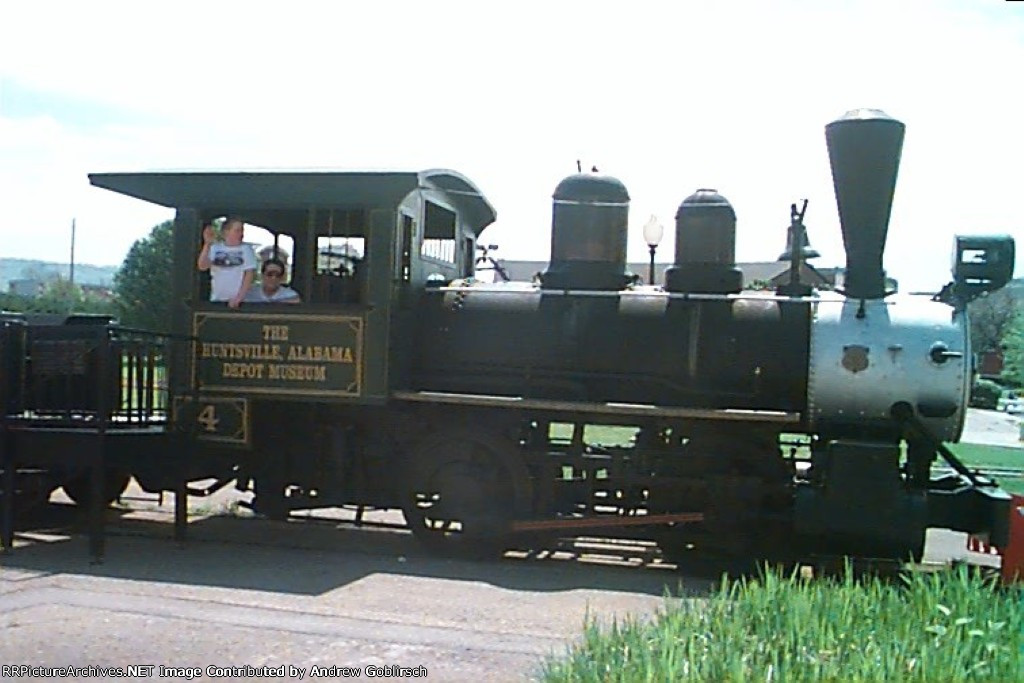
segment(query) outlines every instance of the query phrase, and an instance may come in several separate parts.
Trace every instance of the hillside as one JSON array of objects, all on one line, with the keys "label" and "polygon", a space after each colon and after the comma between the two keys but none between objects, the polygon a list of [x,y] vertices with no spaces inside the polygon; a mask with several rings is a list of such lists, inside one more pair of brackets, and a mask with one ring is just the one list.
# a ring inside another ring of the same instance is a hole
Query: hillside
[{"label": "hillside", "polygon": [[[0,291],[7,291],[11,280],[18,279],[37,279],[45,281],[59,276],[67,278],[69,273],[69,265],[65,263],[56,263],[37,260],[10,258],[0,258]],[[112,286],[114,276],[119,266],[99,266],[75,263],[75,281],[80,284]]]}]

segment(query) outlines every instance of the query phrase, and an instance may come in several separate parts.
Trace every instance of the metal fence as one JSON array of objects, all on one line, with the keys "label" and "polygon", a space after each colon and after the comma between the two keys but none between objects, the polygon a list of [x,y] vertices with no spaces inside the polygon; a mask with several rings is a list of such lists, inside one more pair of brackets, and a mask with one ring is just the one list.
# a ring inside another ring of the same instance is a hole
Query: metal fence
[{"label": "metal fence", "polygon": [[171,340],[168,336],[108,324],[19,326],[5,322],[2,336],[3,378],[7,420],[47,425],[94,427],[101,423],[110,428],[162,425],[169,420],[167,369]]}]

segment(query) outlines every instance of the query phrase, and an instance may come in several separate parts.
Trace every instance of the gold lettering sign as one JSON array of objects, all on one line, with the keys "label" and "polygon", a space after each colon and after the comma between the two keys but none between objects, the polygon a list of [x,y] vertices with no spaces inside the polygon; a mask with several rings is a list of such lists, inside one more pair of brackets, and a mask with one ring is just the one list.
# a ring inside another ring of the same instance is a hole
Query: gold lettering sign
[{"label": "gold lettering sign", "polygon": [[194,314],[193,334],[197,338],[193,363],[195,380],[200,390],[246,394],[271,394],[325,396],[357,396],[361,394],[363,321],[361,317],[345,316],[294,314],[256,314],[241,312],[198,312]]}]

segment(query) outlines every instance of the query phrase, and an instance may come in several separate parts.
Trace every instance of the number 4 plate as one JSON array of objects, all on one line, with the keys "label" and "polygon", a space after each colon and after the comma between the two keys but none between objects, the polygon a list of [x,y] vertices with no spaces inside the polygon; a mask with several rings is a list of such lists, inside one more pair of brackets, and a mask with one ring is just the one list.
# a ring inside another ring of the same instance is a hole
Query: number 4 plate
[{"label": "number 4 plate", "polygon": [[194,402],[191,396],[176,396],[174,403],[174,423],[180,429],[194,429],[198,440],[249,445],[250,438],[248,400],[243,398],[211,397],[204,397]]}]

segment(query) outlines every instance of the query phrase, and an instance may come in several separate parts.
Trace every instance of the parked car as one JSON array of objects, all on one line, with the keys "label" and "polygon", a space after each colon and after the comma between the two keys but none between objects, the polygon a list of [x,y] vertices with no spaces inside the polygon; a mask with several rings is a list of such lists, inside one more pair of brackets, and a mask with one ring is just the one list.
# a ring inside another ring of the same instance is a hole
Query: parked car
[{"label": "parked car", "polygon": [[1024,413],[1024,398],[1014,397],[1015,398],[1000,399],[999,409],[1012,414],[1020,414]]}]

